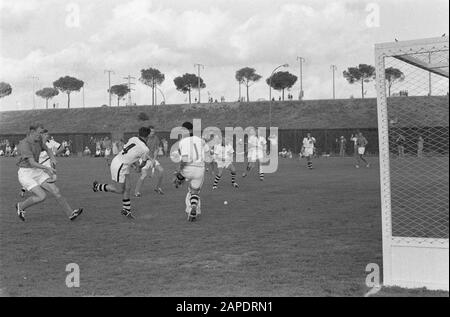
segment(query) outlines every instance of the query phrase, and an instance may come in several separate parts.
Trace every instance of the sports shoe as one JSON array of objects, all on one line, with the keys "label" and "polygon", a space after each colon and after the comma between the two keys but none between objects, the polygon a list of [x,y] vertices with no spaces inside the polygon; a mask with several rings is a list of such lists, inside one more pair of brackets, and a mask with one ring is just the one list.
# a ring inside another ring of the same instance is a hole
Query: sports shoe
[{"label": "sports shoe", "polygon": [[97,185],[98,187],[98,182],[96,181],[94,181],[92,187],[93,192],[98,192]]},{"label": "sports shoe", "polygon": [[217,186],[213,186],[212,188],[213,190],[217,190],[218,187]]},{"label": "sports shoe", "polygon": [[232,183],[232,186],[237,189],[239,188],[239,185],[236,183]]},{"label": "sports shoe", "polygon": [[165,195],[164,194],[163,190],[159,187],[158,187],[154,189],[155,192],[161,195]]},{"label": "sports shoe", "polygon": [[194,205],[192,207],[191,205],[191,210],[188,216],[188,221],[190,222],[194,222],[196,220],[197,216],[197,207],[198,206]]},{"label": "sports shoe", "polygon": [[135,195],[135,197],[140,198],[141,197],[141,193],[135,193],[134,197]]},{"label": "sports shoe", "polygon": [[247,173],[243,173],[242,176],[243,178],[247,177]]},{"label": "sports shoe", "polygon": [[129,219],[135,219],[131,212],[132,211],[129,211],[122,209],[121,214]]},{"label": "sports shoe", "polygon": [[21,210],[19,206],[19,203],[16,203],[16,211],[19,218],[23,221],[25,221],[25,211]]},{"label": "sports shoe", "polygon": [[73,221],[79,216],[80,216],[83,211],[83,208],[78,208],[80,209],[77,209],[73,211],[71,217],[70,215],[69,220]]}]

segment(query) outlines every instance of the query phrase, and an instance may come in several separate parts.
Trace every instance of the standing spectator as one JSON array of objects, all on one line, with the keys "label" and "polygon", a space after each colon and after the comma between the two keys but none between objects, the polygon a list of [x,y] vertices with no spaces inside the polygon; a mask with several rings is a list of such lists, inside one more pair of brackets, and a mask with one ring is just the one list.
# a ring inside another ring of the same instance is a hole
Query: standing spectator
[{"label": "standing spectator", "polygon": [[164,155],[167,157],[169,156],[168,146],[168,142],[164,137],[161,141],[163,148]]},{"label": "standing spectator", "polygon": [[347,141],[345,137],[343,136],[341,136],[339,140],[339,153],[341,157],[344,157],[346,152],[346,147]]},{"label": "standing spectator", "polygon": [[352,134],[350,139],[353,143],[354,147],[354,154],[355,156],[359,154],[358,153],[357,140],[358,140],[357,136]]},{"label": "standing spectator", "polygon": [[401,158],[403,158],[405,155],[405,151],[404,153],[406,140],[405,137],[401,134],[399,134],[396,140],[396,143],[398,152],[398,156]]},{"label": "standing spectator", "polygon": [[112,159],[112,143],[111,139],[107,136],[104,138],[103,145],[105,149],[105,155],[106,161],[108,166],[110,166],[110,163]]},{"label": "standing spectator", "polygon": [[417,155],[420,159],[421,158],[423,157],[424,141],[423,137],[421,136],[419,136],[417,144]]}]

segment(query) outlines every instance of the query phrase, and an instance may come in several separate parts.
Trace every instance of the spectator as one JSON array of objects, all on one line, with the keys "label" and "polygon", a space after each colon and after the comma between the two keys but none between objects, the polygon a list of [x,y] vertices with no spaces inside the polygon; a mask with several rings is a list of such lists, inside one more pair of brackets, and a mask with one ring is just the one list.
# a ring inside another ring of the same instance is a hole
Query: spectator
[{"label": "spectator", "polygon": [[417,144],[417,155],[420,159],[421,158],[423,157],[424,141],[423,137],[421,136],[419,136]]},{"label": "spectator", "polygon": [[83,152],[83,155],[86,156],[91,156],[91,152],[88,146],[86,146]]},{"label": "spectator", "polygon": [[287,158],[288,156],[288,152],[286,148],[283,148],[281,152],[280,151],[279,156],[283,158]]},{"label": "spectator", "polygon": [[406,140],[405,137],[401,134],[399,134],[396,140],[396,143],[398,152],[398,156],[402,158],[403,157],[405,156],[405,151],[404,153]]},{"label": "spectator", "polygon": [[161,141],[163,148],[164,155],[167,157],[169,156],[168,146],[168,142],[164,137]]},{"label": "spectator", "polygon": [[346,152],[346,147],[347,141],[345,137],[343,136],[341,136],[339,140],[339,153],[341,157],[344,157]]},{"label": "spectator", "polygon": [[350,139],[354,144],[354,154],[355,156],[358,155],[357,144],[357,136],[352,134]]}]

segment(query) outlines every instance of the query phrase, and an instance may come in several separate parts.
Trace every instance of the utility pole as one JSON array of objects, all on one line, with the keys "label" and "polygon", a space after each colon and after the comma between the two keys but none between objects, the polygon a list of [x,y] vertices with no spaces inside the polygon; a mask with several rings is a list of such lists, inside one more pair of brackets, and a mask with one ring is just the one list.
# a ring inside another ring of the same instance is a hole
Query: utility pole
[{"label": "utility pole", "polygon": [[127,106],[131,106],[132,104],[132,102],[131,91],[134,90],[131,86],[136,84],[133,82],[131,82],[131,80],[135,80],[137,78],[130,76],[132,75],[128,75],[128,76],[123,78],[127,80],[127,85],[129,90],[128,95],[128,99]]},{"label": "utility pole", "polygon": [[302,100],[304,96],[303,85],[303,62],[306,62],[305,58],[297,56],[297,61],[299,61],[300,67],[300,85],[299,100]]},{"label": "utility pole", "polygon": [[109,86],[108,90],[109,96],[109,105],[111,108],[111,101],[112,97],[111,90],[111,73],[114,74],[116,73],[112,70],[105,70],[104,73],[108,73]]},{"label": "utility pole", "polygon": [[200,68],[203,68],[204,70],[204,65],[200,64],[194,64],[194,67],[197,67],[198,71],[198,103],[201,103],[201,89],[200,84],[201,86],[200,73]]},{"label": "utility pole", "polygon": [[335,71],[337,70],[337,66],[335,65],[331,65],[332,72],[333,76],[333,99],[336,99],[335,92]]},{"label": "utility pole", "polygon": [[32,88],[33,92],[32,90],[33,100],[33,109],[37,108],[36,107],[36,100],[35,96],[36,90],[36,85],[35,81],[40,79],[38,78],[40,77],[38,77],[34,75],[30,76],[30,77],[32,80]]}]

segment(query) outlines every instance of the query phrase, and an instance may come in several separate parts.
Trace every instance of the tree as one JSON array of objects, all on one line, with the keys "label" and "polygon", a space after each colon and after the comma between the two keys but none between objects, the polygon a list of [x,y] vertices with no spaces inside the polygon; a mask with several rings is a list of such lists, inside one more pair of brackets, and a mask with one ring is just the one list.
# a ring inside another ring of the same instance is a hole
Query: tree
[{"label": "tree", "polygon": [[3,98],[11,94],[12,92],[12,88],[10,84],[4,82],[0,82],[0,98]]},{"label": "tree", "polygon": [[125,84],[121,84],[119,85],[115,85],[111,86],[110,90],[108,90],[108,94],[109,92],[112,94],[116,95],[117,97],[117,105],[119,108],[120,104],[120,99],[121,99],[130,92],[130,91],[129,87]]},{"label": "tree", "polygon": [[405,76],[401,70],[400,70],[396,68],[390,67],[385,70],[385,78],[387,82],[388,86],[388,95],[391,96],[391,89],[394,83],[404,81],[405,77]]},{"label": "tree", "polygon": [[84,86],[84,82],[83,81],[73,77],[67,76],[59,78],[57,81],[56,80],[53,84],[54,87],[63,93],[66,93],[68,97],[68,108],[70,108],[70,94],[75,91],[78,92]]},{"label": "tree", "polygon": [[156,86],[160,85],[164,82],[165,78],[165,75],[161,73],[158,69],[150,68],[149,69],[145,69],[141,70],[141,76],[139,80],[144,84],[152,88],[152,105],[155,105],[156,87]]},{"label": "tree", "polygon": [[284,101],[284,93],[285,89],[290,89],[296,82],[298,78],[294,75],[288,72],[279,71],[279,72],[273,74],[273,76],[266,79],[266,83],[273,88],[273,89],[282,91],[282,98]]},{"label": "tree", "polygon": [[254,68],[246,67],[237,71],[235,76],[236,80],[240,83],[242,83],[246,86],[247,98],[247,102],[249,102],[250,101],[249,96],[249,87],[253,85],[253,83],[254,83],[258,81],[263,77],[261,75],[257,74]]},{"label": "tree", "polygon": [[46,109],[48,109],[48,101],[59,94],[59,93],[58,89],[51,87],[46,87],[48,88],[44,88],[36,92],[36,95],[46,100]]},{"label": "tree", "polygon": [[188,93],[189,95],[189,104],[191,104],[191,93],[192,89],[198,89],[199,87],[199,81],[200,83],[200,89],[202,89],[206,88],[206,85],[201,77],[199,78],[197,75],[193,74],[189,74],[187,73],[182,76],[177,77],[174,79],[174,83],[176,87],[176,89],[184,93],[184,94]]},{"label": "tree", "polygon": [[361,83],[362,97],[364,100],[365,92],[364,87],[364,83],[367,83],[374,79],[375,79],[375,69],[373,66],[365,64],[361,64],[357,67],[351,67],[347,70],[343,72],[343,76],[345,77],[350,84],[355,84],[353,83],[359,82]]}]

